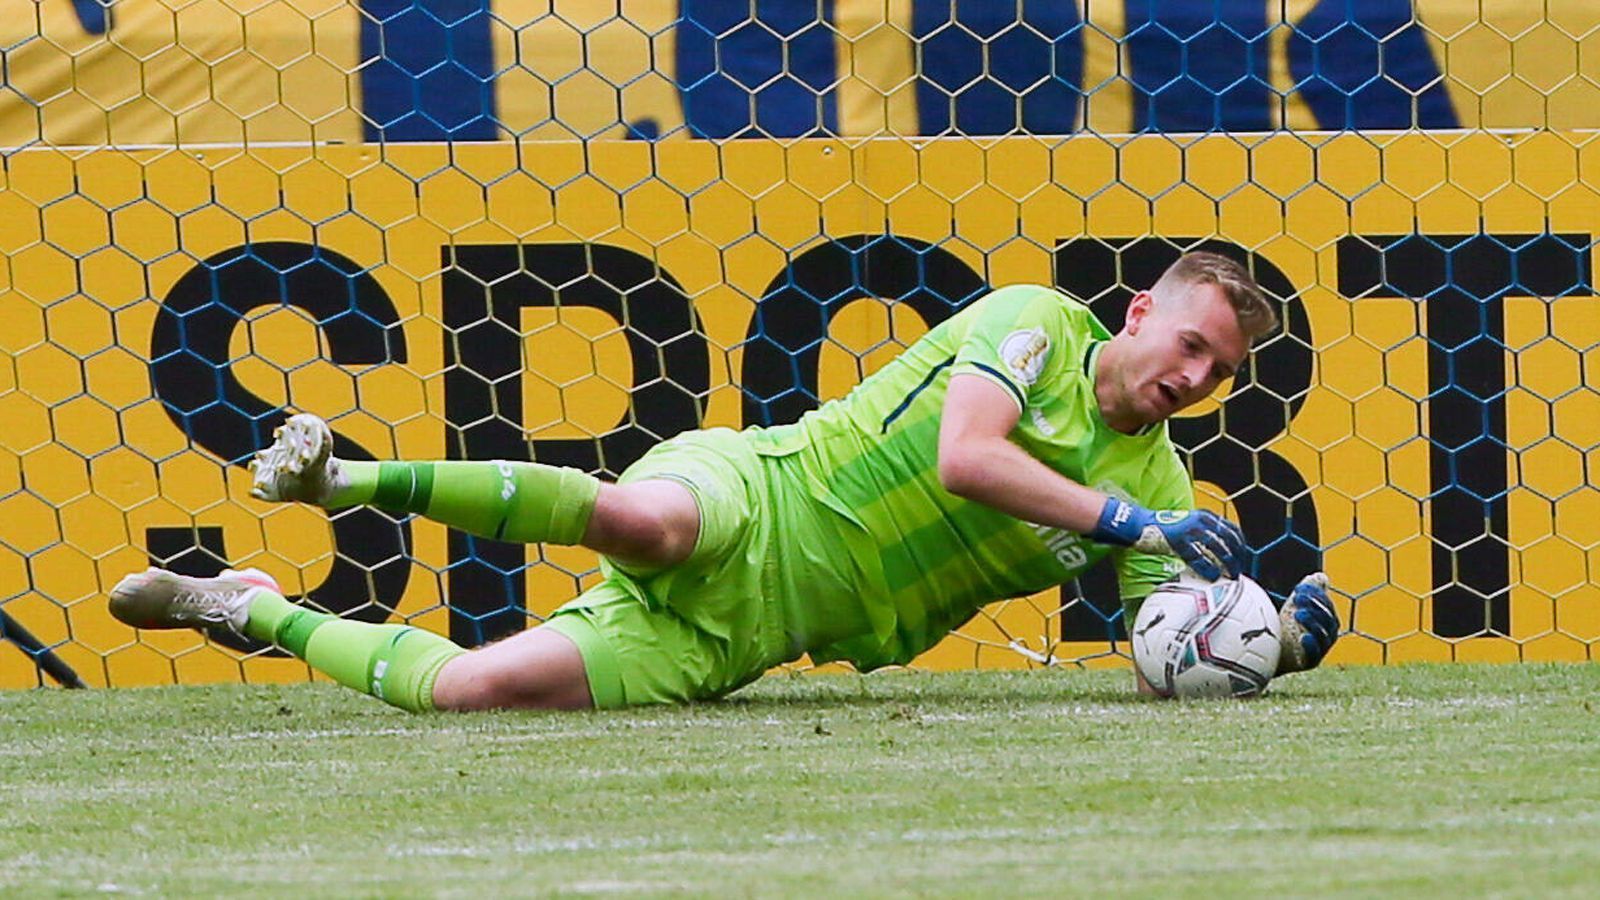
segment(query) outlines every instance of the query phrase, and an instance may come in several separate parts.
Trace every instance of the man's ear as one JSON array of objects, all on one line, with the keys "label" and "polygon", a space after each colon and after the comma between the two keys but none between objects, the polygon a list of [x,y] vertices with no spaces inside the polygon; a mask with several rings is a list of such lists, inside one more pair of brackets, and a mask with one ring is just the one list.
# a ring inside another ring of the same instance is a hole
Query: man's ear
[{"label": "man's ear", "polygon": [[1147,290],[1136,293],[1131,299],[1125,315],[1124,330],[1131,336],[1137,334],[1153,308],[1154,301],[1153,294]]}]

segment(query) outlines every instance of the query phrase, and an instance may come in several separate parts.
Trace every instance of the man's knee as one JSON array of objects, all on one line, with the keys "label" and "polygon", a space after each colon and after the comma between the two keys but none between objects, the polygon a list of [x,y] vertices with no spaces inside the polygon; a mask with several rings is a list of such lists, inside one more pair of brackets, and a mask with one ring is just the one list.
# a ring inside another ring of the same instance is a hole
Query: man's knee
[{"label": "man's knee", "polygon": [[655,479],[624,485],[607,485],[602,488],[584,541],[585,545],[619,561],[647,567],[666,567],[686,560],[694,549],[700,526],[698,506],[688,488],[674,481]]},{"label": "man's knee", "polygon": [[534,629],[454,658],[445,665],[435,682],[433,700],[438,710],[463,711],[524,708],[577,709],[591,708],[592,702],[582,658],[575,645],[563,635],[546,629]]}]

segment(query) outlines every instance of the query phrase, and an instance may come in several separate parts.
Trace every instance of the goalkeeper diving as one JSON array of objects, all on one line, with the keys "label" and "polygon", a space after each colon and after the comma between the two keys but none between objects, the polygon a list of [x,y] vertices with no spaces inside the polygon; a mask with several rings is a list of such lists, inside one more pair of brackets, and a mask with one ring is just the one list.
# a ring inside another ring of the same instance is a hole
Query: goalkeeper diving
[{"label": "goalkeeper diving", "polygon": [[[510,708],[608,708],[720,698],[804,653],[817,662],[844,660],[862,671],[909,662],[994,600],[1038,592],[1072,580],[1109,554],[1130,623],[1141,600],[1187,565],[1204,578],[1238,576],[1248,547],[1238,526],[1195,505],[1193,488],[1164,420],[1207,397],[1238,370],[1254,341],[1277,327],[1277,315],[1245,268],[1218,254],[1190,253],[1132,298],[1122,329],[1113,336],[1081,302],[1043,286],[1021,285],[994,290],[940,324],[841,399],[827,403],[786,426],[688,431],[654,446],[610,485],[576,469],[506,461],[349,461],[331,456],[332,432],[314,415],[293,415],[252,463],[254,497],[337,510],[360,505],[423,516],[486,539],[584,546],[600,553],[601,580],[532,629],[472,651],[418,627],[349,621],[291,603],[271,577],[252,569],[199,579],[154,568],[125,578],[110,592],[113,615],[136,628],[223,627],[282,648],[340,683],[410,711]],[[1320,572],[1302,580],[1283,604],[1279,674],[1316,667],[1337,638],[1339,624]]]}]

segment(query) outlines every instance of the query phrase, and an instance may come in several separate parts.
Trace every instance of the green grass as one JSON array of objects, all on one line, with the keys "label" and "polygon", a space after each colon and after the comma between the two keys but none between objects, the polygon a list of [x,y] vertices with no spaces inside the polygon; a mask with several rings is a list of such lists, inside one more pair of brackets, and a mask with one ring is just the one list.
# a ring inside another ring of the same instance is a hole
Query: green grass
[{"label": "green grass", "polygon": [[1258,702],[1159,703],[1133,697],[1125,671],[770,678],[722,704],[613,713],[408,716],[333,686],[0,692],[0,896],[93,893],[495,897],[508,894],[867,895],[1426,895],[1593,896],[1600,879],[1600,666],[1456,666],[1332,670],[1290,678]]}]

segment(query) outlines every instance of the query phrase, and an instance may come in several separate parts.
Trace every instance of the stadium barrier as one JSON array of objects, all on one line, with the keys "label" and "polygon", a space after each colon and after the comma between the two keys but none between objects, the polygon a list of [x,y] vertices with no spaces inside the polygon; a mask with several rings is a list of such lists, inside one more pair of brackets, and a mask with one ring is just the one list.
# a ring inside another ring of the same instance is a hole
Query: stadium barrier
[{"label": "stadium barrier", "polygon": [[[1207,29],[1075,27],[1083,75],[1033,96],[1016,72],[962,83],[925,67],[908,80],[869,67],[902,51],[841,52],[874,39],[926,48],[943,32],[845,26],[854,5],[834,5],[835,119],[814,83],[787,72],[811,99],[809,125],[778,87],[705,95],[747,117],[712,128],[693,91],[736,78],[739,58],[692,82],[649,65],[724,6],[681,4],[682,19],[534,16],[549,4],[494,4],[490,31],[511,21],[523,51],[557,31],[595,54],[560,57],[571,77],[410,61],[399,109],[382,114],[366,69],[399,63],[345,52],[326,34],[364,34],[345,3],[45,3],[37,40],[7,40],[8,90],[31,99],[29,117],[5,106],[0,279],[0,605],[22,642],[0,647],[0,687],[40,684],[37,651],[48,648],[92,685],[306,678],[305,666],[233,640],[130,631],[108,618],[102,594],[120,575],[154,562],[194,572],[257,564],[315,603],[366,620],[402,618],[473,644],[525,627],[596,577],[586,550],[502,546],[368,511],[325,514],[250,501],[243,463],[290,409],[328,416],[346,456],[539,458],[613,475],[655,441],[689,427],[781,422],[848,388],[928,327],[993,285],[1052,282],[1087,300],[1114,326],[1129,295],[1184,249],[1207,246],[1242,256],[1285,307],[1287,331],[1264,347],[1228,396],[1173,424],[1208,504],[1238,518],[1259,551],[1252,570],[1277,592],[1317,564],[1330,571],[1350,633],[1333,661],[1591,659],[1600,640],[1600,494],[1590,473],[1600,451],[1600,401],[1591,374],[1600,345],[1592,250],[1600,220],[1594,135],[1580,131],[1283,132],[1302,113],[1337,131],[1368,110],[1389,109],[1401,127],[1430,123],[1428,93],[1443,84],[1454,122],[1549,124],[1567,95],[1596,87],[1578,63],[1597,26],[1560,4],[1521,32],[1485,16],[1450,39],[1504,33],[1513,49],[1570,39],[1572,72],[1556,85],[1517,76],[1532,103],[1505,103],[1450,65],[1419,82],[1324,65],[1362,55],[1318,53],[1295,91],[1267,90],[1265,125],[1224,121],[1237,104],[1173,102],[1140,76],[1138,33],[1177,34],[1176,51],[1247,32],[1223,13]],[[997,603],[917,662],[927,667],[1122,664],[1114,583],[1100,571],[1061,591]],[[1405,27],[1382,32],[1355,16],[1315,31],[1318,4],[1290,4],[1302,17],[1242,43],[1271,88],[1303,36],[1413,34],[1426,50],[1441,38],[1406,11]],[[483,4],[367,4],[359,22],[419,16],[460,29]],[[476,117],[430,106],[462,98],[424,75],[456,68],[480,76]],[[507,127],[511,77],[542,85],[552,105]],[[28,79],[45,80],[40,41],[69,61],[64,88],[36,103]],[[593,122],[562,114],[567,81],[597,88]],[[65,10],[82,26],[95,8],[110,13],[97,38],[51,36]],[[316,52],[273,54],[250,44],[282,26]],[[983,85],[1011,93],[1011,120],[983,121]],[[1319,85],[1340,85],[1342,119],[1317,119]],[[201,100],[183,101],[191,73],[162,47],[200,59]],[[139,22],[171,27],[169,45],[118,35]],[[849,80],[879,109],[880,121],[849,115]],[[1011,31],[968,24],[958,31],[991,50]],[[1174,80],[1216,95],[1221,75],[1190,72]],[[928,111],[928,83],[944,78],[946,119]],[[139,60],[134,69],[102,76],[96,54]],[[1025,134],[1036,114],[1078,135]],[[260,64],[280,76],[270,86],[228,67]],[[459,131],[488,108],[495,125],[488,137]],[[616,22],[633,50],[600,53]],[[660,87],[657,108],[617,99]],[[913,19],[932,5],[890,3],[884,9]],[[235,44],[209,20],[238,21]],[[1046,71],[1067,71],[1050,43]],[[84,133],[67,111],[92,112]],[[1349,85],[1389,84],[1367,97]],[[751,31],[736,21],[718,41]]]},{"label": "stadium barrier", "polygon": [[1010,4],[970,0],[767,0],[758,3],[688,0],[30,0],[29,13],[0,19],[8,101],[0,106],[0,147],[214,143],[842,137],[1035,134],[1430,128],[1565,129],[1600,128],[1600,9],[1590,0],[1485,3],[1475,0],[1219,0],[1203,4],[1121,0]]}]

